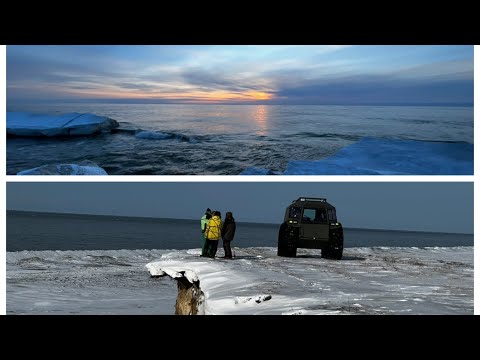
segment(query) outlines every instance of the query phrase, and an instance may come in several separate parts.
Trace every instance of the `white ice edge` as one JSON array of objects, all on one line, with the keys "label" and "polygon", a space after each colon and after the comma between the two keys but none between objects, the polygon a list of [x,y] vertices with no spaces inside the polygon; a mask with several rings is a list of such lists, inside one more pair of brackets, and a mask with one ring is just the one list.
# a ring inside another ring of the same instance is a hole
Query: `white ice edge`
[{"label": "white ice edge", "polygon": [[[378,247],[374,248],[346,248],[344,261],[336,261],[321,259],[319,251],[299,249],[300,258],[278,258],[275,248],[254,248],[248,256],[241,256],[235,260],[203,259],[189,250],[164,254],[160,260],[149,263],[145,266],[152,276],[167,275],[177,279],[184,274],[190,282],[198,281],[205,296],[205,314],[333,314],[350,313],[431,313],[435,314],[452,313],[452,308],[458,308],[458,313],[473,313],[473,247],[441,248],[399,248]],[[259,255],[252,256],[252,252]]]}]

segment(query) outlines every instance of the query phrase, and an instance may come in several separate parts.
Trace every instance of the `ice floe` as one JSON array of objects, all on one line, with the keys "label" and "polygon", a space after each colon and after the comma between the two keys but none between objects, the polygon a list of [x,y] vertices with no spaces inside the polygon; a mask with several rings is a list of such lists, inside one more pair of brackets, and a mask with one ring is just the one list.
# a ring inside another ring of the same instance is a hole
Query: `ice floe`
[{"label": "ice floe", "polygon": [[35,114],[24,112],[7,112],[7,135],[34,137],[75,136],[82,136],[95,134],[104,131],[109,131],[119,126],[118,122],[107,117],[86,113],[69,113],[61,115],[55,115]]}]

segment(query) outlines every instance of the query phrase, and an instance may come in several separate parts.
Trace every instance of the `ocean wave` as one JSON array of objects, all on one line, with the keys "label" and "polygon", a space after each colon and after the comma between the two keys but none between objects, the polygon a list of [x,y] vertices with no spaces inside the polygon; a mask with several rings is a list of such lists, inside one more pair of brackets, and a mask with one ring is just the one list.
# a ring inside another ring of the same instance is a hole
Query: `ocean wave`
[{"label": "ocean wave", "polygon": [[200,136],[190,136],[180,133],[172,132],[168,132],[153,130],[148,130],[137,128],[132,124],[125,122],[120,123],[123,126],[113,130],[112,133],[124,134],[129,135],[133,135],[137,138],[151,140],[174,140],[182,142],[196,143],[202,141],[204,137]]},{"label": "ocean wave", "polygon": [[293,134],[285,135],[282,137],[287,137],[289,138],[293,137],[306,138],[330,138],[347,140],[352,141],[356,141],[362,138],[360,137],[362,136],[344,134],[332,133],[324,133],[304,132],[301,132]]},{"label": "ocean wave", "polygon": [[433,120],[421,119],[403,119],[400,121],[407,123],[422,125],[431,124],[435,122]]},{"label": "ocean wave", "polygon": [[117,128],[113,130],[112,133],[118,133],[134,135],[141,130],[134,128]]},{"label": "ocean wave", "polygon": [[142,130],[135,133],[135,136],[138,138],[153,140],[178,140],[176,141],[195,143],[199,141],[195,138],[179,133],[162,132],[156,131],[150,131]]}]

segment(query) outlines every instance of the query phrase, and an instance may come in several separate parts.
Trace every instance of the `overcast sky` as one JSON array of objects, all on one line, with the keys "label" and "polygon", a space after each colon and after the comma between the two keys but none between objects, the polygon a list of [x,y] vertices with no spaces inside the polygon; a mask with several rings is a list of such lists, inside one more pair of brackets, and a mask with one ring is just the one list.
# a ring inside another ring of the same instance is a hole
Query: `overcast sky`
[{"label": "overcast sky", "polygon": [[172,102],[221,103],[351,104],[416,104],[473,103],[474,46],[397,46],[295,45],[273,46],[122,46],[7,46],[7,102],[60,101]]},{"label": "overcast sky", "polygon": [[103,183],[22,183],[7,183],[7,209],[58,212],[156,217],[192,219],[199,219],[207,207],[221,211],[223,216],[226,211],[232,211],[237,221],[254,222],[281,223],[285,208],[295,199],[301,196],[324,197],[336,207],[338,217],[345,227],[410,230],[441,232],[473,233],[473,183],[297,183],[293,182],[255,183],[137,183],[129,182]]}]

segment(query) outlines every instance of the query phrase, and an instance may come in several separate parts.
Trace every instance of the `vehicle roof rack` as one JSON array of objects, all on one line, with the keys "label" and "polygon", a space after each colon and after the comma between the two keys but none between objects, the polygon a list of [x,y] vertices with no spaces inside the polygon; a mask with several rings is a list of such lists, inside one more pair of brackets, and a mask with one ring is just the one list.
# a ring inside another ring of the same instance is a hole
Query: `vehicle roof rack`
[{"label": "vehicle roof rack", "polygon": [[328,200],[325,198],[319,198],[305,197],[301,197],[296,200],[293,201],[294,204],[294,202],[303,201],[309,201],[313,202],[316,201],[321,202],[325,202]]}]

